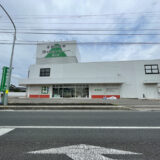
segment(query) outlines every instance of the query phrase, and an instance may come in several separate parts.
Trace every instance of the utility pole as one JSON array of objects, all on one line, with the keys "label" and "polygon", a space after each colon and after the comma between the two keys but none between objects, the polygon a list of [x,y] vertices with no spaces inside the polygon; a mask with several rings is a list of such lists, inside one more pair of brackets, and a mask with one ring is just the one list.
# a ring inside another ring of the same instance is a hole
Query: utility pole
[{"label": "utility pole", "polygon": [[10,60],[10,62],[8,74],[6,82],[6,90],[4,94],[4,104],[5,106],[8,105],[8,94],[11,80],[12,68],[12,64],[13,60],[14,50],[16,38],[16,27],[11,17],[10,16],[1,4],[0,5],[0,6],[5,13],[8,17],[12,24],[14,28],[14,35],[13,39],[12,50]]}]

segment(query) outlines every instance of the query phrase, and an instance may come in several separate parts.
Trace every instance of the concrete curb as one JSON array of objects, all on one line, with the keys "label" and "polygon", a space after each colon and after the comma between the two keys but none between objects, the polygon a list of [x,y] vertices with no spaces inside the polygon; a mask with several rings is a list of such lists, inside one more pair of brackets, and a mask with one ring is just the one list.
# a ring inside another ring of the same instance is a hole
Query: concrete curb
[{"label": "concrete curb", "polygon": [[90,106],[88,105],[98,106],[96,105],[100,106],[103,105],[101,106],[111,105],[115,105],[111,103],[85,103],[87,102],[81,103],[73,103],[67,102],[69,103],[64,102],[63,104],[63,102],[53,103],[43,103],[39,102],[41,103],[35,102],[37,103],[8,103],[9,106],[14,106],[12,105],[17,106],[23,105],[26,106],[32,105],[39,106],[46,106],[44,105],[53,106],[70,105],[75,105],[80,106],[81,105],[85,105]]},{"label": "concrete curb", "polygon": [[52,105],[47,106],[29,105],[19,106],[21,105],[16,106],[14,105],[10,106],[12,105],[8,106],[0,106],[0,110],[79,110],[77,109],[84,110],[130,110],[130,108],[128,107],[123,106],[105,105],[93,105],[95,106],[87,105],[54,105],[50,106]]}]

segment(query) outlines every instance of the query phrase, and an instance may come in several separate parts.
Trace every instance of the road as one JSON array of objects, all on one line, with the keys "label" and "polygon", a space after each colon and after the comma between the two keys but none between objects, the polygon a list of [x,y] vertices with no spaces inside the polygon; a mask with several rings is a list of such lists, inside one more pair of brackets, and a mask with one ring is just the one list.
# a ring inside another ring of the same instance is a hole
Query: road
[{"label": "road", "polygon": [[144,112],[122,111],[84,111],[78,110],[80,111],[0,111],[0,160],[53,160],[111,160],[115,159],[140,160],[160,160],[160,112]]}]

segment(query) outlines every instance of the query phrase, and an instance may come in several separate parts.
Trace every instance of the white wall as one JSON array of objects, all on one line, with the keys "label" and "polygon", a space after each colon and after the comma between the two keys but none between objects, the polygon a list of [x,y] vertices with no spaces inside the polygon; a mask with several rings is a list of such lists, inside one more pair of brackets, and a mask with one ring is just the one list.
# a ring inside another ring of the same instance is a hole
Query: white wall
[{"label": "white wall", "polygon": [[[58,84],[66,84],[71,83],[76,84],[80,83],[89,84],[109,84],[113,83],[114,85],[117,84],[122,84],[120,88],[120,96],[123,98],[143,98],[143,94],[147,94],[148,99],[149,98],[153,98],[151,97],[159,98],[158,88],[157,83],[160,83],[160,74],[145,74],[144,67],[144,65],[149,64],[158,64],[160,67],[160,60],[144,60],[139,61],[130,61],[108,62],[103,62],[83,63],[61,64],[54,64],[36,65],[32,65],[30,68],[30,78],[25,80],[21,80],[21,84],[26,85],[30,85],[37,84],[42,85],[49,84],[47,85]],[[51,68],[51,73],[50,77],[39,77],[40,69],[41,68]],[[153,84],[151,88],[147,88],[147,84]],[[148,90],[149,90],[150,94],[148,94]],[[91,86],[91,90],[92,92],[92,88]]]},{"label": "white wall", "polygon": [[[37,84],[36,86],[30,85],[32,86],[28,86],[27,89],[27,96],[28,98],[30,94],[33,95],[41,95],[42,93],[41,94],[42,85],[38,86]],[[49,93],[48,94],[50,95],[50,99],[52,96],[52,86],[50,85],[51,86],[47,85],[49,88]],[[46,86],[45,84],[44,86]]]},{"label": "white wall", "polygon": [[8,96],[11,97],[26,97],[27,96],[27,92],[9,92]]},{"label": "white wall", "polygon": [[145,98],[149,98],[154,99],[160,98],[160,94],[158,93],[158,89],[157,84],[149,84],[145,85],[145,87],[144,92],[145,90],[144,95],[145,93]]},{"label": "white wall", "polygon": [[121,84],[101,84],[103,85],[95,84],[96,85],[92,84],[94,85],[89,85],[89,97],[91,98],[92,95],[120,95],[121,89]]},{"label": "white wall", "polygon": [[[79,50],[78,49],[76,43],[76,41],[62,41],[60,42],[52,42],[44,43],[40,43],[37,45],[36,62],[38,64],[45,64],[52,63],[56,64],[69,63],[77,63],[80,58]],[[63,51],[64,51],[67,56],[68,57],[57,57],[45,58],[45,56],[49,53],[43,53],[43,50],[48,51],[52,48],[50,47],[55,45],[53,44],[60,44]],[[62,46],[66,45],[65,46],[65,47]],[[50,48],[47,48],[48,47]]]}]

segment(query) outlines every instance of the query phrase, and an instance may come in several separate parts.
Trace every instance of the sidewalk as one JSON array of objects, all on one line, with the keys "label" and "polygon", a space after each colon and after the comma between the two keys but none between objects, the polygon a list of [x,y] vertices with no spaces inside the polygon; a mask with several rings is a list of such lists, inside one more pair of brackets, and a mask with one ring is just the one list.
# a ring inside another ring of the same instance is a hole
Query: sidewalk
[{"label": "sidewalk", "polygon": [[130,106],[128,107],[132,110],[139,111],[160,111],[160,105],[135,105],[134,106]]},{"label": "sidewalk", "polygon": [[0,106],[0,110],[10,109],[17,110],[55,110],[59,109],[68,110],[74,110],[78,109],[89,110],[123,110],[142,111],[160,111],[160,100],[137,99],[118,99],[114,100],[104,99],[69,99],[65,98],[61,99],[39,99],[21,98],[9,98],[9,105],[5,107],[1,105]]},{"label": "sidewalk", "polygon": [[69,98],[65,98],[61,99],[62,98],[52,99],[54,98],[49,99],[43,98],[44,99],[30,98],[9,98],[8,104],[9,103],[11,105],[123,105],[127,106],[140,105],[159,105],[160,107],[160,98],[159,100],[139,99],[118,99],[114,100],[106,99],[90,99],[86,98],[82,99]]}]

